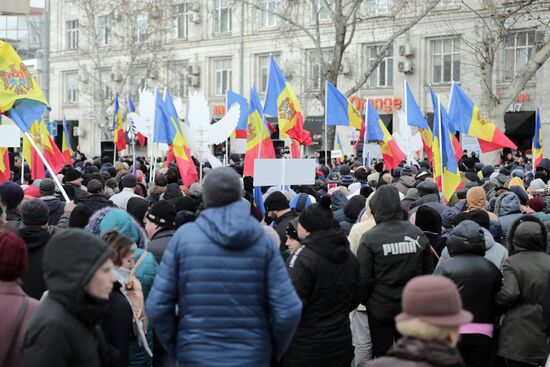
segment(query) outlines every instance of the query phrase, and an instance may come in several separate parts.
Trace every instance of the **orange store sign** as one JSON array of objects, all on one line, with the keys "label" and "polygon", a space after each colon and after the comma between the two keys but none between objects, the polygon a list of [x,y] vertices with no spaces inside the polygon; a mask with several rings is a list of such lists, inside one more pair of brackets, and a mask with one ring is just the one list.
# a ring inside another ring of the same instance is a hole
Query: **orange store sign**
[{"label": "orange store sign", "polygon": [[[377,111],[385,113],[390,113],[396,110],[400,110],[402,105],[402,100],[398,97],[381,97],[377,98],[370,98],[368,99],[372,104]],[[367,99],[358,97],[354,95],[349,98],[350,101],[359,112],[364,111],[366,107]]]}]

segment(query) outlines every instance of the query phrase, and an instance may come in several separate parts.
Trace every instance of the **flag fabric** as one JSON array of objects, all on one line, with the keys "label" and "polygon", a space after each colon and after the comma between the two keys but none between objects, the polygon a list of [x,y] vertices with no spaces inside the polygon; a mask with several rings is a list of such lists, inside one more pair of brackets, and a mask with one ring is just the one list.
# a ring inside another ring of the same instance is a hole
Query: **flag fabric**
[{"label": "flag fabric", "polygon": [[[451,141],[455,155],[456,161],[460,161],[462,157],[463,153],[463,149],[461,144],[455,135],[457,130],[456,131],[452,125],[451,126],[447,126],[449,131],[451,135]],[[438,98],[433,89],[431,85],[429,86],[431,97],[434,113],[434,126],[436,121],[436,116],[438,108]],[[445,113],[447,113],[446,111],[445,109]]]},{"label": "flag fabric", "polygon": [[406,155],[403,153],[379,116],[371,102],[369,100],[368,107],[366,129],[365,138],[365,142],[370,141],[378,141],[380,146],[385,166],[389,170],[397,167],[402,161],[406,159]]},{"label": "flag fabric", "polygon": [[299,102],[292,88],[273,57],[271,55],[269,68],[268,85],[265,103],[263,111],[267,114],[278,117],[279,130],[281,138],[291,138],[304,145],[311,145],[312,143],[310,132],[304,129],[304,122],[302,110]]},{"label": "flag fabric", "polygon": [[[145,144],[146,138],[141,132],[137,131],[136,138],[141,147],[143,147]],[[129,95],[127,99],[128,107],[128,112],[131,113],[135,113],[136,111],[135,106],[130,96]]]},{"label": "flag fabric", "polygon": [[430,163],[432,162],[432,148],[431,146],[433,138],[432,132],[427,121],[425,117],[422,113],[407,82],[405,80],[405,112],[408,125],[417,127],[422,140],[423,146],[427,157]]},{"label": "flag fabric", "polygon": [[188,144],[179,123],[179,118],[169,91],[165,90],[165,102],[160,97],[160,95],[157,90],[157,104],[163,104],[165,113],[163,122],[166,126],[165,128],[169,138],[169,143],[177,164],[184,185],[189,186],[198,180],[198,173],[193,160],[192,160]]},{"label": "flag fabric", "polygon": [[261,106],[260,101],[255,88],[252,86],[250,93],[250,102],[248,118],[246,150],[244,166],[244,172],[243,176],[254,176],[254,160],[261,158],[263,159],[276,158],[275,152],[267,124],[264,117]]},{"label": "flag fabric", "polygon": [[[10,180],[11,178],[10,164],[9,157],[8,148],[6,147],[0,147],[0,183]],[[0,114],[0,125],[3,125],[2,117]]]},{"label": "flag fabric", "polygon": [[326,125],[337,125],[353,127],[360,130],[362,126],[362,120],[361,116],[350,101],[331,83],[327,81],[326,84],[326,101],[325,105],[326,115]]},{"label": "flag fabric", "polygon": [[342,162],[344,159],[344,154],[340,139],[338,133],[336,133],[336,150],[340,151],[340,158],[336,158],[337,162]]},{"label": "flag fabric", "polygon": [[50,135],[46,125],[43,119],[42,119],[39,125],[40,127],[40,136],[39,141],[34,140],[38,146],[42,145],[42,152],[46,160],[50,165],[54,173],[58,173],[64,168],[66,164],[65,157],[57,146],[52,136]]},{"label": "flag fabric", "polygon": [[294,159],[300,159],[301,157],[300,148],[300,144],[298,141],[292,140],[290,144],[291,157]]},{"label": "flag fabric", "polygon": [[533,141],[532,148],[532,154],[533,170],[536,170],[537,166],[541,163],[543,157],[542,140],[542,129],[540,117],[540,112],[538,107],[536,111],[535,128]]},{"label": "flag fabric", "polygon": [[235,130],[233,133],[233,138],[246,139],[247,135],[248,113],[248,103],[246,99],[242,96],[230,90],[227,90],[226,97],[226,110],[230,109],[232,105],[237,104],[240,106],[240,116],[239,121]]},{"label": "flag fabric", "polygon": [[434,112],[433,139],[432,145],[433,155],[433,166],[434,178],[439,189],[443,194],[444,198],[449,201],[451,197],[461,185],[461,178],[452,141],[453,134],[449,130],[448,126],[450,122],[450,118],[438,98],[437,105]]},{"label": "flag fabric", "polygon": [[72,167],[73,165],[73,160],[72,158],[73,150],[68,129],[67,122],[65,116],[63,116],[63,124],[62,147],[61,151],[64,157],[66,163],[71,165]]},{"label": "flag fabric", "polygon": [[48,107],[48,103],[43,94],[37,82],[33,79],[28,70],[12,46],[0,40],[0,112],[10,117],[23,132],[29,131],[34,122],[40,119],[43,113]]},{"label": "flag fabric", "polygon": [[124,128],[121,111],[119,107],[118,94],[115,97],[114,107],[114,111],[112,129],[114,132],[114,142],[116,147],[119,152],[126,149],[126,142]]},{"label": "flag fabric", "polygon": [[[26,136],[24,136],[23,141],[23,157],[29,167],[31,175],[31,179],[35,180],[45,178],[45,170],[44,165],[37,152],[32,146],[30,142]],[[28,132],[38,146],[41,138],[40,124],[37,120],[34,124],[32,124]]]},{"label": "flag fabric", "polygon": [[262,217],[265,215],[265,208],[261,188],[260,186],[255,186],[254,189],[253,194],[254,200],[254,204],[257,208]]},{"label": "flag fabric", "polygon": [[467,135],[477,138],[482,152],[488,152],[501,149],[507,147],[517,150],[517,146],[492,122],[480,117],[479,107],[474,103],[458,84],[453,83],[451,91],[450,104],[448,113],[450,117],[453,129]]}]

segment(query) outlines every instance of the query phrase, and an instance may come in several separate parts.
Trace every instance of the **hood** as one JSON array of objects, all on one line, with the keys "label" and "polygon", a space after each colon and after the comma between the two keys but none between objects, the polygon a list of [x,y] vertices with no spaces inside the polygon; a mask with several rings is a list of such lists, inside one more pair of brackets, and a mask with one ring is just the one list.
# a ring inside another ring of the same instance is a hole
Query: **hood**
[{"label": "hood", "polygon": [[517,195],[511,192],[507,192],[500,195],[497,199],[495,206],[495,212],[499,217],[511,214],[517,213],[521,213],[521,204],[519,199]]},{"label": "hood", "polygon": [[490,250],[497,242],[495,241],[493,236],[490,231],[482,227],[482,230],[484,235],[484,239],[486,251]]},{"label": "hood", "polygon": [[332,210],[335,211],[344,208],[344,207],[348,201],[346,195],[339,190],[335,190],[331,197],[332,201]]},{"label": "hood", "polygon": [[222,247],[230,249],[244,249],[249,247],[258,242],[262,236],[266,235],[260,224],[250,216],[249,205],[241,200],[222,207],[208,208],[201,212],[195,223],[211,241]]},{"label": "hood", "polygon": [[18,234],[25,243],[29,251],[31,252],[40,248],[46,245],[50,238],[48,230],[39,226],[23,226],[18,230]]},{"label": "hood", "polygon": [[510,256],[518,252],[525,251],[537,251],[546,252],[547,240],[548,236],[546,226],[537,217],[530,215],[525,215],[515,220],[509,232],[508,239],[508,248]]},{"label": "hood", "polygon": [[422,181],[417,187],[418,193],[420,197],[422,197],[429,194],[434,194],[438,195],[439,194],[437,186],[434,182],[430,181]]},{"label": "hood", "polygon": [[[122,209],[111,207],[105,207],[105,208],[95,211],[89,220],[88,225],[86,225],[85,230],[99,237],[109,229],[115,229],[128,237],[134,239],[138,247],[147,249],[148,239],[147,235],[144,230],[134,218]],[[107,215],[109,223],[102,221]]]},{"label": "hood", "polygon": [[418,207],[415,218],[415,225],[423,231],[438,234],[442,233],[442,222],[441,215],[434,209],[426,205],[421,205],[423,206]]},{"label": "hood", "polygon": [[484,239],[485,235],[481,227],[476,223],[470,220],[464,220],[456,226],[447,240],[446,244],[451,257],[454,256],[464,254],[470,254],[484,256],[485,254],[485,243]]},{"label": "hood", "polygon": [[388,185],[383,185],[373,194],[369,204],[376,223],[379,223],[391,220],[402,220],[403,216],[403,213],[399,196],[398,191],[395,187]]},{"label": "hood", "polygon": [[415,186],[416,180],[411,176],[401,176],[397,182],[403,185],[407,188],[411,188]]},{"label": "hood", "polygon": [[106,243],[95,236],[82,230],[69,228],[53,236],[46,247],[43,259],[43,269],[44,279],[49,291],[49,295],[64,305],[70,312],[89,326],[93,326],[98,322],[107,306],[107,300],[98,300],[91,297],[85,292],[85,288],[98,268],[106,262],[112,255],[112,251]]},{"label": "hood", "polygon": [[351,223],[355,223],[357,220],[361,212],[365,206],[366,199],[360,195],[356,195],[351,198],[345,205],[343,210],[344,214]]},{"label": "hood", "polygon": [[468,190],[466,196],[467,206],[468,210],[477,209],[485,209],[486,201],[486,195],[485,190],[481,187],[473,187]]},{"label": "hood", "polygon": [[305,238],[301,243],[332,263],[342,263],[346,261],[351,253],[349,249],[350,244],[345,234],[338,228],[332,228],[327,230],[314,232]]}]

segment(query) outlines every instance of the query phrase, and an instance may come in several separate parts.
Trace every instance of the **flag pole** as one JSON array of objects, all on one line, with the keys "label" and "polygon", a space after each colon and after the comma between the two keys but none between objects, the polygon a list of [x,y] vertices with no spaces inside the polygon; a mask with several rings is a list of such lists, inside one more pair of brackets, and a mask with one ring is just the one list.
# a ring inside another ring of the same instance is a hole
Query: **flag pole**
[{"label": "flag pole", "polygon": [[328,157],[328,134],[327,113],[327,81],[325,81],[325,104],[324,109],[325,109],[324,113],[325,131],[324,137],[325,153],[325,166],[329,168]]},{"label": "flag pole", "polygon": [[36,144],[32,137],[29,133],[28,131],[24,132],[24,133],[27,138],[32,146],[35,150],[46,167],[50,174],[52,178],[58,187],[66,202],[70,201],[68,196],[57,176],[50,165],[45,158],[41,151]]},{"label": "flag pole", "polygon": [[[366,152],[367,140],[367,121],[363,121],[365,125],[365,130],[363,138],[363,164],[368,168],[370,165],[370,152]],[[368,118],[368,110],[367,112],[368,106],[368,98],[364,106],[364,108],[365,120],[369,119]],[[361,137],[358,138],[361,139]]]},{"label": "flag pole", "polygon": [[[25,184],[24,183],[24,168],[25,164],[24,153],[23,155],[22,153],[21,159],[22,163],[21,168],[21,185]],[[23,149],[22,152],[23,153]]]},{"label": "flag pole", "polygon": [[444,190],[444,178],[443,157],[442,145],[443,137],[442,127],[441,112],[441,105],[440,98],[441,97],[437,96],[438,106],[438,125],[439,135],[438,139],[440,160],[440,168],[441,188],[444,200],[447,200],[445,199]]}]

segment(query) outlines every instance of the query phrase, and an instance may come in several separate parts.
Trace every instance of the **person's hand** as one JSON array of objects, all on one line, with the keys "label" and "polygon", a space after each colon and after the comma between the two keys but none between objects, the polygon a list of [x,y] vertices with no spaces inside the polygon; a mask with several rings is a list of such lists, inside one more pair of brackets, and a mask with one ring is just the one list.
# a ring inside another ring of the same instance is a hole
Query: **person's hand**
[{"label": "person's hand", "polygon": [[534,211],[531,207],[522,205],[521,208],[522,213],[526,214],[530,214],[534,213]]},{"label": "person's hand", "polygon": [[72,210],[76,207],[76,203],[75,205],[74,201],[70,201],[66,203],[64,209],[65,212],[72,212]]}]

